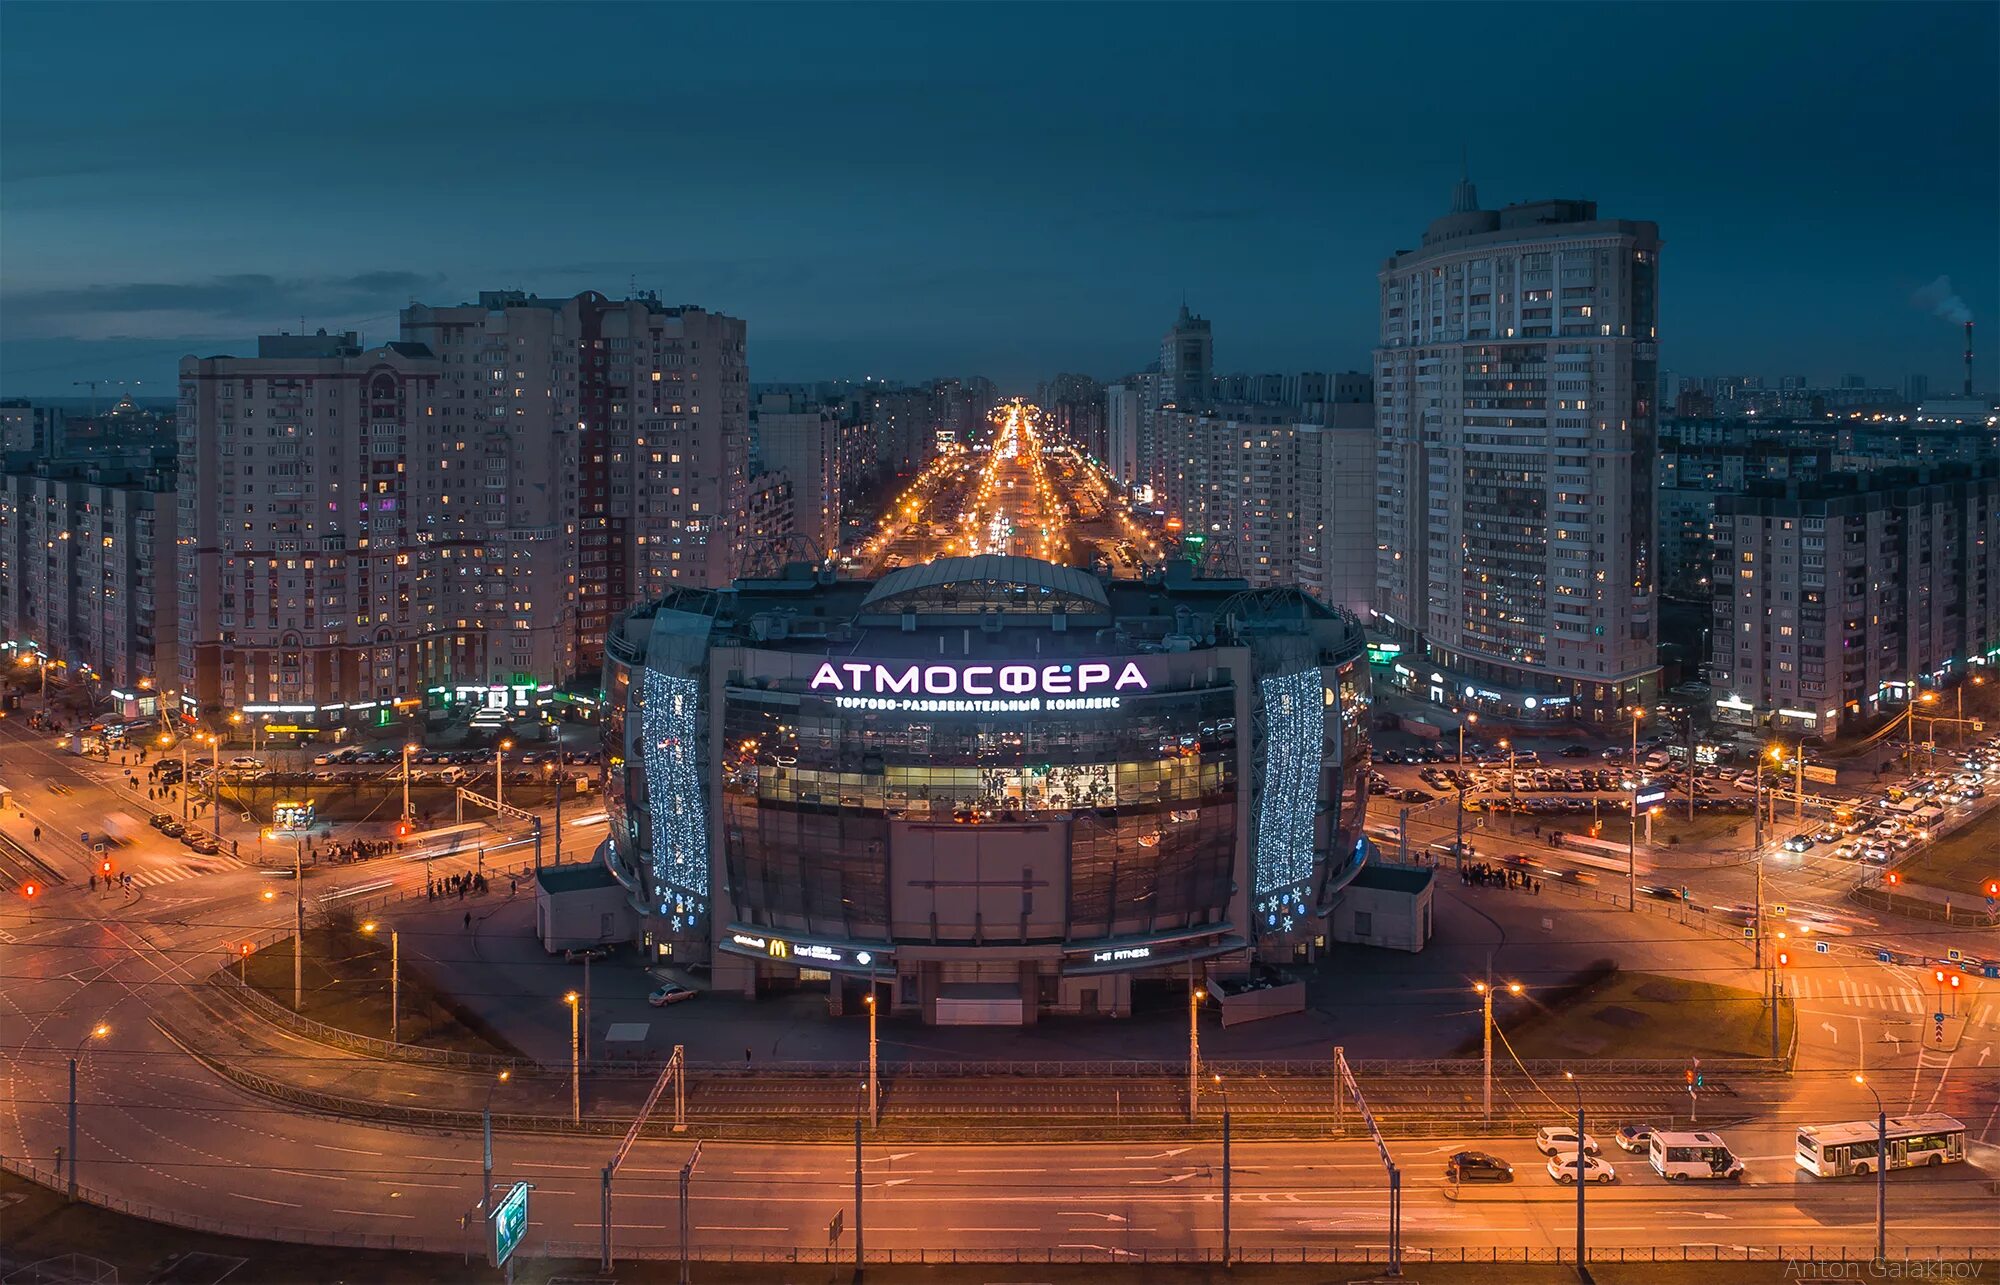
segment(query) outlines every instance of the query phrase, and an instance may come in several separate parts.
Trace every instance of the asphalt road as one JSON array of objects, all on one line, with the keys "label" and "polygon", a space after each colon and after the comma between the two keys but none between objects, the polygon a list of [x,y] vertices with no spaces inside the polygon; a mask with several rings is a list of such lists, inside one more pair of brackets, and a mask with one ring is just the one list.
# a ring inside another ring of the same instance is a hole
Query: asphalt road
[{"label": "asphalt road", "polygon": [[[481,1183],[476,1137],[411,1133],[292,1112],[224,1085],[167,1043],[148,1018],[159,997],[204,975],[245,935],[290,921],[289,889],[242,865],[145,886],[134,896],[92,897],[78,878],[28,905],[11,896],[0,913],[9,984],[0,999],[0,1067],[6,1074],[0,1152],[47,1170],[65,1141],[65,1059],[79,1057],[81,1183],[135,1203],[218,1219],[247,1234],[284,1226],[326,1235],[393,1234],[458,1249]],[[1867,961],[1841,962],[1806,974],[1801,1002],[1802,1070],[1752,1124],[1726,1133],[1751,1166],[1747,1182],[1710,1187],[1669,1186],[1618,1152],[1619,1183],[1588,1193],[1592,1245],[1867,1245],[1872,1237],[1873,1189],[1867,1182],[1809,1180],[1789,1162],[1791,1132],[1798,1124],[1864,1118],[1872,1104],[1848,1077],[1862,1064],[1893,1110],[1948,1110],[1971,1126],[1971,1164],[1891,1176],[1892,1245],[1990,1244],[2000,1159],[2000,1079],[1986,1017],[1967,1021],[1955,1049],[1936,1054],[1890,1032],[1909,1027],[1909,979]],[[1220,1146],[1212,1143],[863,1147],[863,1200],[872,1248],[1091,1247],[1108,1255],[1220,1246]],[[1406,1175],[1403,1233],[1410,1246],[1553,1246],[1574,1243],[1574,1197],[1540,1172],[1525,1138],[1483,1143],[1467,1138],[1390,1144]],[[1231,1228],[1238,1246],[1378,1246],[1387,1242],[1381,1164],[1368,1143],[1244,1143],[1232,1152]],[[853,1153],[848,1146],[717,1144],[704,1147],[692,1188],[691,1226],[697,1247],[819,1247],[837,1210],[852,1237]],[[495,1177],[537,1183],[532,1246],[596,1241],[604,1140],[500,1138]],[[613,1194],[617,1238],[628,1246],[676,1244],[675,1190],[688,1144],[645,1140],[634,1148]],[[81,827],[107,804],[89,769],[0,741],[0,779],[22,780],[24,765],[48,776],[26,787],[29,816],[0,824]],[[423,886],[421,862],[381,861],[327,870],[307,881],[309,895],[348,894],[357,901]],[[1518,1166],[1512,1187],[1447,1194],[1441,1159],[1464,1145],[1495,1151]],[[125,858],[153,870],[187,859],[150,834]],[[1558,1086],[1548,1086],[1551,1123],[1567,1115]],[[439,873],[472,865],[469,851],[434,863]],[[44,782],[74,780],[72,794],[49,794]],[[1896,990],[1896,1013],[1868,1006]],[[81,872],[82,852],[51,856]]]}]

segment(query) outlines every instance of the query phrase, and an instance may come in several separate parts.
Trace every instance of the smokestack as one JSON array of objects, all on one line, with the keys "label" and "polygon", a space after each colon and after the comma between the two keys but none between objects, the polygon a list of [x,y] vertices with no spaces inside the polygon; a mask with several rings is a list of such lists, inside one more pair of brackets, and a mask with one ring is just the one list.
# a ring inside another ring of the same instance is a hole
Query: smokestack
[{"label": "smokestack", "polygon": [[1965,351],[1964,355],[1965,369],[1963,395],[1968,400],[1973,397],[1973,322],[1967,319],[1964,323],[1965,337]]}]

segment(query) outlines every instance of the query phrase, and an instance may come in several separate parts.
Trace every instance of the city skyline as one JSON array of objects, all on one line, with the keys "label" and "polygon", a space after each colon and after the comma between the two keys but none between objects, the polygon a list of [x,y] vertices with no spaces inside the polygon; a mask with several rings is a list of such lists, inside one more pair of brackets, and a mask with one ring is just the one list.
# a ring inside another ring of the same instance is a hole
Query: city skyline
[{"label": "city skyline", "polygon": [[[1936,388],[1956,385],[1960,336],[1938,311],[1933,283],[1944,276],[1977,322],[2000,317],[1990,230],[2000,218],[1992,63],[1994,12],[1979,5],[1734,11],[1728,47],[1706,40],[1705,10],[1624,5],[1570,31],[1578,65],[1615,67],[1631,112],[1588,112],[1524,150],[1467,115],[1487,91],[1427,95],[1390,114],[1401,13],[1384,8],[1070,11],[1057,41],[990,8],[794,10],[747,45],[748,19],[728,12],[620,13],[621,48],[685,48],[668,91],[659,72],[616,61],[581,91],[532,75],[488,90],[492,67],[598,48],[605,25],[519,10],[506,33],[457,30],[446,9],[412,11],[410,38],[390,43],[313,9],[232,9],[223,28],[142,9],[117,10],[130,39],[92,53],[93,95],[72,94],[74,67],[40,54],[78,39],[79,10],[12,5],[0,167],[11,250],[0,303],[0,393],[73,396],[75,379],[159,381],[164,394],[180,356],[248,351],[256,333],[323,326],[386,341],[412,298],[443,307],[504,286],[555,296],[632,287],[748,318],[751,368],[760,381],[985,372],[1018,393],[1064,368],[1110,377],[1143,367],[1181,296],[1217,326],[1216,369],[1354,368],[1372,346],[1374,273],[1447,203],[1463,164],[1493,207],[1561,194],[1658,221],[1673,285],[1661,298],[1662,365],[1681,372],[1810,372],[1815,383],[1855,369],[1886,385],[1923,372]],[[1475,84],[1489,49],[1536,57],[1535,23],[1457,7],[1425,33],[1433,65]],[[1524,118],[1548,118],[1576,100],[1563,78],[1506,87]],[[146,60],[169,57],[185,72],[175,83],[226,89],[163,89]],[[1999,347],[1980,326],[1977,383],[1993,385]],[[693,139],[667,163],[635,164],[633,148]],[[314,50],[304,65],[245,57],[273,45]],[[1174,93],[1172,70],[1206,66],[1201,95]],[[303,105],[262,116],[236,106],[251,97]]]}]

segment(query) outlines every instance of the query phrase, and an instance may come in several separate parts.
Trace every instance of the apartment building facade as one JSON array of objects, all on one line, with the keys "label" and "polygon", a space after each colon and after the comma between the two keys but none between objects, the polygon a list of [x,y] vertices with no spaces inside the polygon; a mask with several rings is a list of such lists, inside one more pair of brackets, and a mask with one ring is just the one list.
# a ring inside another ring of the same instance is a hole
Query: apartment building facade
[{"label": "apartment building facade", "polygon": [[355,333],[333,334],[262,336],[256,357],[185,358],[180,365],[176,545],[179,691],[184,710],[199,717],[232,712],[298,714],[302,721],[341,722],[419,704],[426,689],[449,680],[488,622],[454,616],[451,585],[469,570],[470,552],[449,527],[430,520],[462,496],[461,465],[468,459],[438,411],[444,377],[438,360],[420,344],[394,343],[364,350]]},{"label": "apartment building facade", "polygon": [[1721,721],[1831,737],[1848,723],[1891,712],[1917,690],[1977,665],[2000,664],[2000,461],[1950,467],[1894,468],[1871,474],[1763,484],[1718,499],[1711,586],[1710,683],[1720,693],[1715,714]]},{"label": "apartment building facade", "polygon": [[0,629],[8,640],[29,641],[80,672],[119,691],[166,690],[178,682],[174,475],[171,469],[137,469],[73,461],[45,461],[25,469],[0,474]]},{"label": "apartment building facade", "polygon": [[1396,253],[1380,269],[1380,345],[1376,351],[1378,553],[1373,625],[1422,662],[1398,677],[1427,700],[1525,721],[1611,721],[1632,704],[1649,704],[1657,687],[1654,479],[1659,233],[1653,223],[1599,218],[1593,202],[1558,199],[1483,211],[1470,182],[1462,182],[1449,213],[1431,224],[1419,249]]}]

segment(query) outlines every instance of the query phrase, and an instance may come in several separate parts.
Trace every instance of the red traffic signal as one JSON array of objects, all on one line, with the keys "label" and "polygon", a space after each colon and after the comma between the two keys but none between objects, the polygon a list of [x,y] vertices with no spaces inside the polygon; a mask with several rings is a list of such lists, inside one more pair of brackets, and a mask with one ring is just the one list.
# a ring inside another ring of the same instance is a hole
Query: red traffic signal
[{"label": "red traffic signal", "polygon": [[1989,897],[2000,897],[2000,881],[1990,881],[1986,886],[1986,895]]},{"label": "red traffic signal", "polygon": [[1961,977],[1955,974],[1950,976],[1949,981],[1950,988],[1956,989],[1960,987],[1961,983]]},{"label": "red traffic signal", "polygon": [[112,872],[112,863],[109,859],[105,859],[101,864],[101,873],[108,878]]},{"label": "red traffic signal", "polygon": [[1778,966],[1783,967],[1789,965],[1789,954],[1783,951],[1777,952],[1776,961]]},{"label": "red traffic signal", "polygon": [[1946,973],[1941,969],[1935,971],[1935,978],[1938,983],[1942,985],[1946,979]]},{"label": "red traffic signal", "polygon": [[1686,1084],[1693,1085],[1695,1080],[1695,1073],[1692,1069],[1688,1069],[1685,1073]]},{"label": "red traffic signal", "polygon": [[1885,879],[1886,883],[1893,886],[1900,883],[1900,876],[1898,872],[1891,871],[1886,874]]},{"label": "red traffic signal", "polygon": [[37,896],[40,890],[37,884],[31,882],[22,885],[21,891],[24,898],[31,900]]}]

